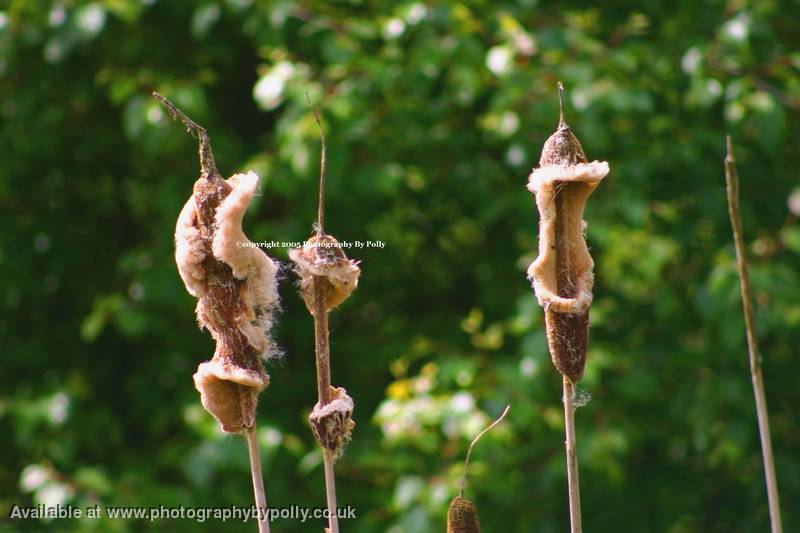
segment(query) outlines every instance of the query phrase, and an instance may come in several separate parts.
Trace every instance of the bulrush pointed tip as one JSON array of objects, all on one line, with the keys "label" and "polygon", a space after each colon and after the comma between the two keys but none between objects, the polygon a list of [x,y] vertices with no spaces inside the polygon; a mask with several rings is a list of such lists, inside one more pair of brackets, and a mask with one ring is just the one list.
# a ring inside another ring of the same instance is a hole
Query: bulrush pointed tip
[{"label": "bulrush pointed tip", "polygon": [[312,105],[307,91],[304,91],[305,97],[308,104],[312,111],[316,123],[319,129],[321,144],[320,174],[319,187],[318,212],[317,220],[314,226],[314,231],[318,238],[325,236],[324,227],[324,209],[325,187],[326,176],[327,154],[327,147],[324,132],[318,111]]},{"label": "bulrush pointed tip", "polygon": [[571,165],[587,162],[583,149],[580,142],[572,132],[564,117],[565,99],[565,91],[563,83],[557,82],[558,89],[560,110],[559,117],[559,123],[557,129],[546,141],[541,154],[539,165],[541,167],[548,165]]},{"label": "bulrush pointed tip", "polygon": [[560,110],[559,117],[559,123],[558,128],[568,127],[566,123],[564,115],[564,111],[565,89],[563,83],[558,80],[557,84],[559,96],[559,106]]}]

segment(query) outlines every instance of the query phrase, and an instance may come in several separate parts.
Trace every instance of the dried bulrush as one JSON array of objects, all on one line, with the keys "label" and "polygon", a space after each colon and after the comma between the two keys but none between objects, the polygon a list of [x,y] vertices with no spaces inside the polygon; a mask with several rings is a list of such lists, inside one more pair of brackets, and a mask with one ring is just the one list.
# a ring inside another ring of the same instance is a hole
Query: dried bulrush
[{"label": "dried bulrush", "polygon": [[227,180],[223,179],[216,166],[207,133],[159,93],[153,93],[175,119],[180,119],[199,140],[201,173],[193,188],[193,193],[179,214],[175,235],[175,257],[179,273],[189,293],[198,299],[196,313],[199,326],[209,330],[217,345],[212,360],[201,363],[193,377],[203,406],[219,423],[224,432],[243,434],[247,439],[256,504],[262,511],[259,515],[259,531],[268,532],[270,528],[265,517],[266,501],[261,470],[256,429],[256,411],[259,393],[270,383],[262,361],[274,356],[277,350],[269,334],[279,305],[277,266],[265,253],[251,243],[242,231],[243,215],[258,187],[259,177],[253,173],[237,174]]},{"label": "dried bulrush", "polygon": [[334,470],[334,463],[342,454],[351,437],[355,423],[352,419],[354,403],[344,388],[331,386],[331,382],[328,313],[343,302],[357,286],[360,273],[358,262],[347,258],[336,238],[324,233],[324,201],[327,151],[323,129],[318,115],[314,109],[314,118],[320,130],[321,144],[320,178],[317,219],[314,234],[300,249],[291,249],[289,254],[300,280],[300,292],[315,324],[315,352],[317,376],[318,401],[309,416],[309,422],[313,433],[323,451],[327,504],[329,512],[329,532],[338,533],[337,503]]},{"label": "dried bulrush", "polygon": [[585,242],[585,223],[582,218],[586,200],[609,171],[608,162],[588,162],[581,144],[564,120],[564,87],[559,81],[560,120],[556,130],[544,144],[538,168],[534,169],[529,178],[528,189],[535,194],[539,215],[539,255],[527,270],[539,303],[544,309],[548,345],[554,365],[563,376],[563,387],[571,528],[573,533],[581,531],[578,469],[575,446],[574,409],[575,384],[582,378],[586,361],[589,327],[589,308],[592,302],[593,262]]},{"label": "dried bulrush", "polygon": [[459,495],[453,498],[449,504],[447,516],[447,533],[479,533],[479,524],[476,507],[473,502],[465,498],[464,495],[468,465],[473,448],[481,437],[500,423],[509,411],[510,406],[507,406],[499,417],[490,425],[483,430],[472,440],[467,453],[460,482],[460,486]]},{"label": "dried bulrush", "polygon": [[726,136],[727,154],[724,162],[729,216],[733,231],[746,332],[750,367],[759,429],[768,499],[772,533],[782,533],[782,524],[778,488],[769,425],[769,418],[762,372],[760,356],[755,328],[755,318],[751,301],[751,293],[748,262],[743,237],[739,196],[739,180],[730,136]]}]

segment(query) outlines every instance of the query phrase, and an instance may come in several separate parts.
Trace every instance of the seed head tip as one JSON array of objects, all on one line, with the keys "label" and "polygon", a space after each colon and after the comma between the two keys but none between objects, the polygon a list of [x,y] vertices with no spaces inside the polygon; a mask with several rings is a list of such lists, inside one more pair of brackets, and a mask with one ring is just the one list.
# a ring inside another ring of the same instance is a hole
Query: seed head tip
[{"label": "seed head tip", "polygon": [[309,97],[308,92],[304,91],[305,97],[308,104],[312,111],[316,123],[319,129],[321,144],[320,174],[319,187],[318,212],[317,221],[315,225],[315,231],[317,235],[324,235],[324,202],[327,160],[327,147],[324,132],[318,112],[316,108],[312,106]]},{"label": "seed head tip", "polygon": [[466,480],[466,475],[471,453],[473,448],[481,437],[500,423],[507,414],[511,406],[507,405],[502,413],[494,422],[479,433],[472,441],[468,449],[461,478],[459,496],[463,499]]}]

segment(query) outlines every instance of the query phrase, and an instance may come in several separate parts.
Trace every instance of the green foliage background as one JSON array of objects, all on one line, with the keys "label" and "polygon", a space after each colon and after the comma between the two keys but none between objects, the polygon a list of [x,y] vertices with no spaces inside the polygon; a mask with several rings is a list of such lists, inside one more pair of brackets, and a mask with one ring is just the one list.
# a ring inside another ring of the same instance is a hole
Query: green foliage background
[{"label": "green foliage background", "polygon": [[[328,231],[342,240],[383,240],[386,248],[350,251],[364,269],[359,290],[332,318],[333,381],[355,397],[358,427],[338,470],[340,503],[357,507],[359,519],[342,523],[343,531],[442,532],[447,502],[455,493],[468,440],[509,402],[508,421],[483,440],[473,457],[466,495],[477,502],[484,531],[564,532],[567,513],[559,378],[548,359],[542,315],[523,272],[536,253],[537,213],[525,179],[557,121],[556,80],[568,88],[568,118],[590,158],[610,161],[612,172],[587,205],[588,239],[597,265],[591,348],[582,395],[591,400],[576,414],[586,531],[766,532],[769,521],[724,188],[724,133],[732,133],[742,179],[742,198],[786,532],[800,528],[800,472],[797,385],[800,332],[800,192],[798,188],[800,95],[800,26],[798,1],[715,1],[513,2],[302,2],[107,0],[93,3],[14,0],[0,3],[0,310],[0,434],[0,515],[6,518],[13,504],[249,506],[250,482],[243,440],[223,435],[200,406],[190,375],[214,351],[210,337],[195,326],[192,300],[180,283],[172,258],[174,221],[198,174],[197,145],[148,95],[158,89],[209,131],[222,174],[253,169],[263,178],[262,192],[244,222],[252,241],[302,240],[309,235],[316,207],[319,138],[303,92],[321,109],[329,145]],[[269,501],[274,506],[324,506],[323,469],[305,418],[315,401],[312,324],[287,271],[281,291],[285,308],[276,334],[286,358],[269,368],[273,383],[262,397],[259,418]],[[209,521],[12,521],[2,518],[0,529],[12,531],[252,531],[255,525]],[[279,520],[274,531],[320,531],[321,524]],[[271,254],[286,263],[285,248]]]}]

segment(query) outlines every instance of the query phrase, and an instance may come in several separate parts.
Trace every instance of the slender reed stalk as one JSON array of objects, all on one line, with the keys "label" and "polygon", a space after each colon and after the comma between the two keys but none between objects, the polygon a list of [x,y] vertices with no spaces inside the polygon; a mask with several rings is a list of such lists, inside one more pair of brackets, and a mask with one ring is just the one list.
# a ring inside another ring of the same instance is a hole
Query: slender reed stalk
[{"label": "slender reed stalk", "polygon": [[314,320],[315,342],[315,356],[317,375],[317,382],[318,398],[321,404],[327,404],[330,400],[331,379],[330,378],[330,360],[328,312],[326,306],[325,288],[324,278],[317,276],[314,282],[314,293],[315,307],[313,315]]},{"label": "slender reed stalk", "polygon": [[342,250],[340,243],[324,231],[324,200],[327,151],[323,128],[317,112],[313,110],[314,117],[320,131],[321,143],[320,175],[317,218],[313,236],[299,249],[290,250],[289,254],[300,277],[300,291],[314,322],[318,401],[308,418],[315,437],[323,451],[326,497],[329,515],[328,531],[338,533],[337,498],[334,468],[335,461],[341,456],[355,425],[352,419],[354,404],[344,388],[331,386],[330,353],[328,315],[330,311],[344,301],[357,286],[360,271],[356,262],[348,259]]},{"label": "slender reed stalk", "polygon": [[510,405],[508,405],[497,419],[491,424],[475,436],[471,442],[466,455],[459,489],[459,496],[463,498],[466,484],[467,470],[473,449],[481,437],[500,423],[506,416],[510,409]]},{"label": "slender reed stalk", "polygon": [[761,366],[761,359],[755,329],[755,320],[751,300],[751,291],[748,260],[745,250],[741,220],[739,194],[739,181],[730,135],[726,137],[727,153],[724,163],[725,168],[728,209],[734,237],[747,341],[752,384],[754,393],[768,497],[772,533],[783,533],[778,488],[769,425],[769,418]]},{"label": "slender reed stalk", "polygon": [[[319,130],[321,142],[320,175],[318,201],[317,226],[317,234],[320,235],[324,234],[324,208],[327,160],[327,145],[325,139],[324,132],[317,110],[312,108],[314,118]],[[306,99],[310,106],[307,92],[305,93]]]},{"label": "slender reed stalk", "polygon": [[254,494],[255,505],[258,510],[258,517],[259,533],[270,533],[270,528],[266,514],[267,506],[266,497],[262,473],[258,440],[256,425],[247,430],[245,434],[247,440]]},{"label": "slender reed stalk", "polygon": [[335,460],[332,452],[327,449],[323,449],[323,455],[326,490],[326,502],[329,513],[329,524],[328,533],[339,533],[339,528],[337,510],[338,508],[337,503],[336,486],[335,481],[334,464]]},{"label": "slender reed stalk", "polygon": [[568,481],[568,488],[570,519],[572,533],[578,533],[582,532],[580,497],[580,491],[579,484],[574,415],[575,410],[574,403],[575,392],[573,383],[565,376],[563,376],[563,395],[565,426],[565,445],[567,465]]},{"label": "slender reed stalk", "polygon": [[[317,375],[318,403],[323,406],[329,404],[331,387],[330,374],[330,359],[328,313],[325,301],[325,280],[319,277],[314,281],[315,303],[314,321],[315,325],[315,355]],[[326,495],[326,501],[329,513],[329,527],[330,533],[339,533],[337,510],[337,499],[333,457],[331,451],[323,447],[323,455]],[[320,209],[318,213],[318,232],[323,232],[322,227],[323,212],[322,205],[322,197],[323,177],[320,181]]]}]

